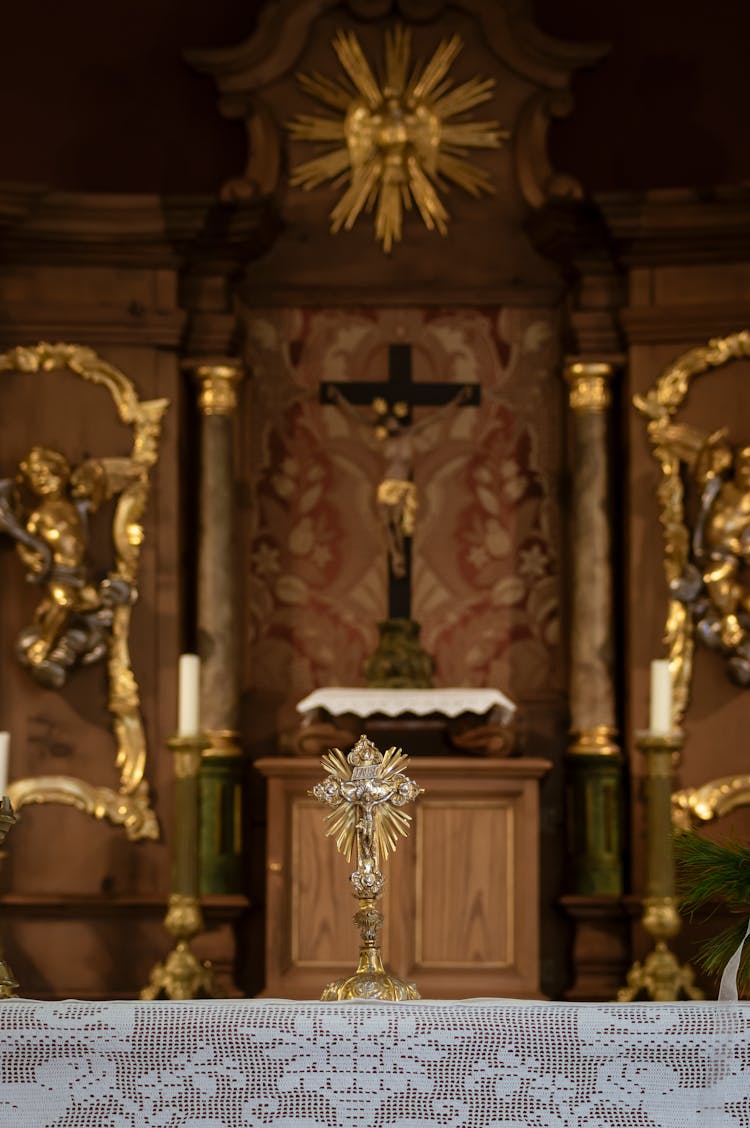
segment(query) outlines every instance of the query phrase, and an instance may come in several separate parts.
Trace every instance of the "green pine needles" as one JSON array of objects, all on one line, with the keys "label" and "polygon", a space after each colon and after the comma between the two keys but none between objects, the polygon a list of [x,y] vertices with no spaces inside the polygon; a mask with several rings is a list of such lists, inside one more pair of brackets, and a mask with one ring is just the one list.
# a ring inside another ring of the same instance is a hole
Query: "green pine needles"
[{"label": "green pine needles", "polygon": [[[718,844],[690,832],[678,832],[675,837],[675,852],[678,876],[678,888],[683,908],[691,913],[703,906],[723,902],[731,911],[744,914],[741,922],[726,929],[702,945],[698,955],[698,962],[710,974],[720,977],[726,965],[744,937],[750,912],[750,848],[733,841]],[[738,975],[738,984],[742,992],[750,992],[750,939],[745,945]]]}]

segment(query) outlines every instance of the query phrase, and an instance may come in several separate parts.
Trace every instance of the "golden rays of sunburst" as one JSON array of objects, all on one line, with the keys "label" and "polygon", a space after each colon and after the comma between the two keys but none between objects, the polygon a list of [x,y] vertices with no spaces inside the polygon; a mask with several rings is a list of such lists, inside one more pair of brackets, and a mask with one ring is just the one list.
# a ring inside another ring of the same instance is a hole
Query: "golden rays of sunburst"
[{"label": "golden rays of sunburst", "polygon": [[[412,817],[391,804],[387,803],[374,809],[373,814],[375,855],[379,859],[387,859],[395,850],[399,836],[405,837]],[[336,836],[336,848],[350,862],[356,841],[357,810],[355,804],[341,798],[326,817],[328,825],[326,836]],[[379,781],[397,782],[409,759],[399,748],[391,747],[380,758],[375,775]],[[342,751],[335,747],[323,755],[321,762],[329,776],[347,784],[352,778],[352,769]]]},{"label": "golden rays of sunburst", "polygon": [[411,32],[400,25],[386,32],[383,81],[377,80],[354,32],[338,31],[332,45],[348,80],[336,81],[317,73],[297,75],[300,85],[308,94],[334,111],[335,115],[299,115],[288,127],[296,140],[319,143],[334,142],[337,147],[295,167],[290,182],[307,190],[327,181],[346,188],[330,214],[332,232],[351,229],[362,211],[375,209],[375,234],[387,253],[402,236],[403,212],[415,204],[426,227],[446,235],[449,216],[438,191],[451,181],[475,196],[495,191],[488,174],[465,158],[471,148],[498,148],[509,135],[496,121],[465,120],[469,111],[491,98],[495,80],[474,78],[456,86],[447,74],[464,44],[457,34],[441,42],[426,66],[411,66]]}]

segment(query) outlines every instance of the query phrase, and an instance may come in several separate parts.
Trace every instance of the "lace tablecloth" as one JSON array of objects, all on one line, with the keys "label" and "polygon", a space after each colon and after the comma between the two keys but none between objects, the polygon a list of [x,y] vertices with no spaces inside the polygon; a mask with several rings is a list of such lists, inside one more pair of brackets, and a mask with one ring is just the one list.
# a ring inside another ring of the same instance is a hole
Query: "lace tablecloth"
[{"label": "lace tablecloth", "polygon": [[279,1128],[425,1128],[696,1128],[748,1128],[750,1124],[750,1003],[583,1005],[481,1001],[473,1003],[302,1003],[253,1000],[197,1003],[0,1003],[0,1125],[4,1128],[230,1128],[273,1125]]}]

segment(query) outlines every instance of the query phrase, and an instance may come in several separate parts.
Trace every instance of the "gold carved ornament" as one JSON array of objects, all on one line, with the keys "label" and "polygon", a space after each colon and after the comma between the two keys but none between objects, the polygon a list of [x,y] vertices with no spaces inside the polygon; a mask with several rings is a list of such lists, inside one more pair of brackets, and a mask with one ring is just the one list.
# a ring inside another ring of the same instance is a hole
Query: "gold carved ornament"
[{"label": "gold carved ornament", "polygon": [[375,209],[375,235],[387,253],[401,239],[403,212],[415,204],[426,227],[446,235],[449,216],[438,191],[449,180],[475,196],[495,191],[487,173],[466,160],[466,151],[475,148],[498,148],[510,135],[494,121],[452,120],[490,99],[495,80],[474,78],[455,86],[447,74],[463,45],[459,34],[441,42],[426,66],[411,66],[411,36],[408,30],[399,25],[385,32],[385,81],[378,82],[354,32],[338,31],[331,44],[346,75],[343,83],[317,73],[297,75],[300,85],[308,94],[334,111],[336,116],[300,115],[287,126],[295,141],[337,144],[335,148],[294,168],[290,183],[309,191],[326,181],[348,186],[330,214],[332,232],[351,229],[362,211]]},{"label": "gold carved ornament", "polygon": [[574,362],[566,367],[565,376],[569,385],[569,404],[572,411],[578,413],[602,414],[607,411],[611,403],[610,386],[613,374],[612,364],[597,362]]},{"label": "gold carved ornament", "polygon": [[[665,573],[673,591],[684,577],[690,560],[690,532],[686,524],[684,491],[681,469],[682,462],[697,463],[700,457],[708,467],[709,496],[714,496],[722,473],[733,462],[722,432],[707,436],[685,425],[672,425],[671,420],[686,398],[692,378],[734,360],[750,357],[750,332],[745,331],[723,338],[717,338],[680,356],[662,375],[656,385],[646,396],[633,398],[635,405],[649,419],[648,434],[662,473],[659,489],[660,518],[665,534]],[[712,821],[742,806],[750,805],[750,774],[738,774],[712,780],[700,786],[680,790],[672,794],[672,819],[674,826],[684,830]],[[671,598],[669,604],[666,633],[674,685],[673,725],[679,728],[688,705],[695,640],[695,616],[689,600]],[[735,614],[726,614],[716,626],[729,635],[737,627]]]},{"label": "gold carved ornament", "polygon": [[[688,705],[693,664],[696,620],[695,603],[683,595],[687,577],[702,580],[691,561],[691,533],[686,520],[685,490],[682,473],[684,464],[695,468],[712,450],[717,457],[732,460],[722,432],[709,436],[685,424],[673,424],[672,419],[685,400],[693,378],[732,361],[750,356],[750,332],[744,331],[726,337],[714,339],[683,354],[664,371],[653,388],[644,395],[635,395],[633,404],[648,420],[647,431],[654,456],[659,464],[661,475],[657,493],[664,536],[664,568],[670,595],[665,633],[674,690],[673,697],[672,725],[675,729],[681,726]],[[720,477],[718,463],[704,477],[715,477],[718,485]],[[709,587],[712,579],[707,573],[703,578]],[[735,618],[726,615],[727,622]]]},{"label": "gold carved ornament", "polygon": [[[158,838],[158,825],[149,800],[148,785],[145,779],[146,743],[141,715],[138,687],[130,662],[129,637],[132,604],[137,596],[138,569],[143,535],[142,517],[149,495],[149,469],[157,462],[161,420],[169,400],[139,401],[132,382],[118,369],[102,360],[92,349],[72,344],[43,344],[15,348],[0,355],[0,371],[30,374],[65,369],[94,384],[104,387],[111,395],[120,420],[133,429],[132,451],[129,457],[91,459],[79,466],[79,480],[91,476],[104,482],[105,496],[117,497],[112,527],[114,563],[108,581],[128,590],[129,598],[114,603],[111,610],[111,625],[107,637],[106,652],[109,686],[108,708],[112,715],[117,747],[115,766],[120,776],[117,790],[69,776],[42,776],[15,780],[8,785],[8,794],[15,810],[29,803],[62,803],[124,827],[129,839]],[[65,459],[61,454],[34,447],[35,458]]]},{"label": "gold carved ornament", "polygon": [[733,776],[720,777],[698,787],[682,789],[672,794],[672,822],[675,827],[684,830],[690,830],[698,825],[713,821],[729,813],[737,808],[750,806],[750,774],[740,774]]},{"label": "gold carved ornament", "polygon": [[195,368],[195,378],[199,385],[198,407],[203,416],[231,416],[237,407],[237,387],[244,375],[244,368],[239,364],[220,364],[206,365],[202,364]]}]

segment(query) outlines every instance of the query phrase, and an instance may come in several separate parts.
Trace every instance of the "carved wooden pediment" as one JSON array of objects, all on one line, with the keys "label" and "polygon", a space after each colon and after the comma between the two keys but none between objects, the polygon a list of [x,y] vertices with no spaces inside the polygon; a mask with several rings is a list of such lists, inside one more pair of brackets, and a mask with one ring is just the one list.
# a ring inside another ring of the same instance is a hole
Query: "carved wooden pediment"
[{"label": "carved wooden pediment", "polygon": [[[234,47],[186,52],[191,65],[215,79],[222,114],[245,122],[248,144],[246,168],[222,186],[222,196],[229,201],[275,195],[285,226],[300,233],[325,228],[348,175],[345,168],[335,188],[325,183],[305,192],[290,172],[317,153],[331,152],[331,143],[324,141],[314,149],[289,131],[289,122],[313,115],[322,108],[299,81],[299,75],[312,76],[319,90],[332,83],[355,99],[358,93],[332,45],[342,34],[361,51],[377,83],[388,82],[383,64],[385,36],[401,25],[408,34],[411,64],[420,59],[423,67],[452,36],[460,38],[460,50],[452,57],[449,79],[459,85],[482,81],[491,89],[480,110],[460,114],[497,127],[504,143],[469,154],[480,175],[490,185],[495,199],[472,199],[456,188],[446,200],[452,223],[470,224],[477,232],[491,215],[492,225],[519,227],[526,213],[552,200],[581,197],[582,187],[563,171],[552,168],[546,149],[550,119],[567,115],[573,107],[569,86],[576,69],[596,63],[606,51],[602,45],[562,43],[543,34],[531,24],[526,3],[516,0],[288,0],[278,0],[264,8],[255,33]],[[406,216],[410,239],[423,245],[418,216]],[[331,101],[322,111],[329,120],[346,113],[344,104],[334,111]],[[373,242],[370,225],[366,223],[368,244]],[[353,238],[348,230],[338,241]]]}]

